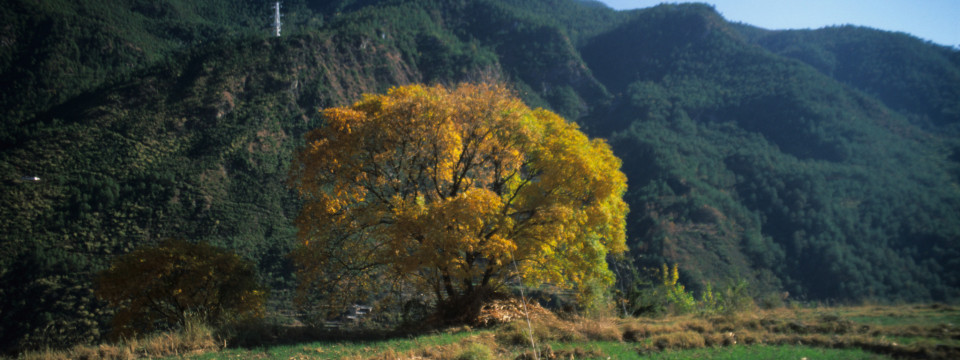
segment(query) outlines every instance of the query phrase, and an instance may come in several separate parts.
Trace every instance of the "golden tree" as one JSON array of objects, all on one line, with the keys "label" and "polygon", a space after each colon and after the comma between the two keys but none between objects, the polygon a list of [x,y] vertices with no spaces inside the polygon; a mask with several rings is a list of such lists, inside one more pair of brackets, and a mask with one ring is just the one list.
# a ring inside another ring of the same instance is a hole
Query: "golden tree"
[{"label": "golden tree", "polygon": [[188,316],[195,316],[206,322],[228,321],[261,316],[266,299],[266,292],[256,280],[254,268],[250,262],[236,255],[204,243],[196,244],[173,239],[164,241],[157,246],[140,248],[117,258],[109,268],[100,274],[97,295],[118,310],[113,320],[113,334],[119,336],[127,336],[137,333],[144,333],[159,328],[185,324]]},{"label": "golden tree", "polygon": [[606,264],[607,253],[621,253],[626,249],[624,227],[627,206],[622,199],[627,181],[620,169],[621,162],[602,139],[591,140],[574,124],[547,110],[531,110],[503,86],[462,84],[453,89],[415,85],[393,88],[385,95],[366,95],[352,106],[322,109],[325,125],[306,134],[306,146],[295,155],[290,180],[305,203],[296,222],[301,245],[292,254],[300,269],[301,290],[327,292],[326,300],[353,301],[351,296],[379,291],[374,280],[386,278],[413,285],[436,298],[448,315],[472,315],[483,299],[497,291],[509,279],[519,275],[528,284],[548,283],[564,288],[585,289],[587,285],[609,286],[614,278]]}]

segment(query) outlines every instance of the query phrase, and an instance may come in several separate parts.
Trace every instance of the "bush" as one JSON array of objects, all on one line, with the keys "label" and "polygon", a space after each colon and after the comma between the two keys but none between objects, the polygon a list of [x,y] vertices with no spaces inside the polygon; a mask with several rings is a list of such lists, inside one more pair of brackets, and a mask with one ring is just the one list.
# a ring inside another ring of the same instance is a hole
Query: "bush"
[{"label": "bush", "polygon": [[734,283],[727,286],[723,293],[721,305],[725,313],[730,314],[742,312],[756,309],[756,305],[748,290],[748,283],[743,279],[739,279]]},{"label": "bush", "polygon": [[684,349],[701,348],[705,346],[705,339],[701,334],[691,331],[684,331],[682,332],[672,333],[655,336],[652,340],[652,344],[661,350],[670,349]]},{"label": "bush", "polygon": [[158,246],[142,248],[117,258],[109,269],[100,274],[97,295],[108,302],[118,310],[113,320],[113,332],[115,336],[128,337],[134,334],[187,325],[189,318],[193,317],[204,323],[220,323],[261,316],[266,298],[266,291],[256,282],[254,269],[251,263],[237,256],[206,244],[194,244],[179,240],[166,240]]},{"label": "bush", "polygon": [[655,283],[649,280],[640,280],[634,284],[634,288],[628,295],[628,301],[633,315],[661,316],[668,314],[685,314],[693,311],[699,306],[691,293],[686,291],[685,286],[679,283],[679,276],[678,265],[674,264],[672,268],[664,263],[661,270],[651,270],[659,280]]},{"label": "bush", "polygon": [[583,336],[592,341],[623,341],[623,333],[612,319],[598,319],[594,320],[582,319],[576,323],[576,328]]}]

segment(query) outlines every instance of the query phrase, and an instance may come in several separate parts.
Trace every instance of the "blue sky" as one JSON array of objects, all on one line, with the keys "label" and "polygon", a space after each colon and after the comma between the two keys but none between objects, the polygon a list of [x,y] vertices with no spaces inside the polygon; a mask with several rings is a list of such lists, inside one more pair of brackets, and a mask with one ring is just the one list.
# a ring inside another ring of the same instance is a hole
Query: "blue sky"
[{"label": "blue sky", "polygon": [[[834,25],[859,25],[883,30],[904,32],[938,44],[956,47],[960,46],[960,0],[703,0],[696,1],[710,4],[729,21],[740,22],[772,30],[781,29],[813,29]],[[689,1],[630,0],[599,0],[617,10],[651,7],[664,2],[674,3],[694,2]]]}]

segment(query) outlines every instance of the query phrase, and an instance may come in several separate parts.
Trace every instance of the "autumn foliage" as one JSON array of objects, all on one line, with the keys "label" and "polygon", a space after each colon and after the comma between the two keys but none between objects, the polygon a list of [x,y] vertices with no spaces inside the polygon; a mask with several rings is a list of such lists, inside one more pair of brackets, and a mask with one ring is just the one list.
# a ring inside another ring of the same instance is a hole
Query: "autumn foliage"
[{"label": "autumn foliage", "polygon": [[118,310],[113,321],[114,335],[127,336],[138,333],[142,334],[156,329],[185,324],[191,315],[200,321],[212,323],[261,316],[267,293],[257,282],[252,264],[238,256],[204,243],[195,244],[180,240],[166,240],[157,246],[141,248],[117,258],[109,269],[101,273],[96,294]]},{"label": "autumn foliage", "polygon": [[322,109],[326,125],[307,134],[305,147],[295,156],[290,180],[305,202],[297,221],[300,244],[293,256],[300,268],[301,290],[327,292],[326,301],[350,299],[384,289],[376,279],[389,279],[427,294],[461,314],[478,307],[477,301],[497,291],[508,280],[518,276],[531,286],[543,283],[580,290],[590,286],[608,286],[614,280],[605,260],[607,254],[625,251],[624,219],[628,209],[622,198],[627,186],[620,162],[603,139],[590,140],[576,125],[545,109],[531,110],[502,86],[464,84],[452,89],[417,85],[393,88],[385,95],[367,95],[351,106]]}]

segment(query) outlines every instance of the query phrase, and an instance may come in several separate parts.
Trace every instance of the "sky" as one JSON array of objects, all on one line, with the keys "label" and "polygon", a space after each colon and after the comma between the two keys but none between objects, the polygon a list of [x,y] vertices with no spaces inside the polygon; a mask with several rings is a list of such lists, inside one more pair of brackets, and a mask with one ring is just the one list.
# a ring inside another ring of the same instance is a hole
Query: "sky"
[{"label": "sky", "polygon": [[[891,31],[904,32],[941,45],[960,47],[960,0],[703,0],[695,1],[711,4],[728,21],[744,23],[771,30],[790,29],[814,29],[835,25],[856,25]],[[599,0],[612,8],[620,10],[651,7],[663,2],[674,3],[695,2],[679,0],[668,1],[656,0]]]}]

